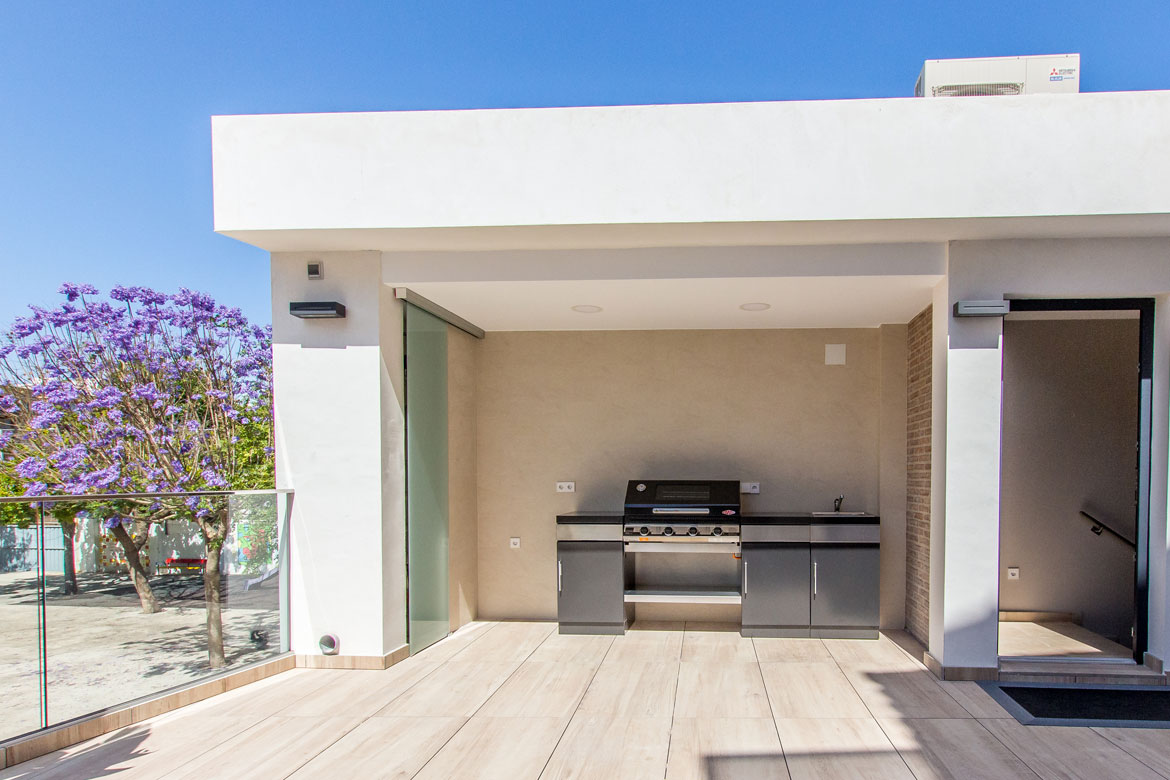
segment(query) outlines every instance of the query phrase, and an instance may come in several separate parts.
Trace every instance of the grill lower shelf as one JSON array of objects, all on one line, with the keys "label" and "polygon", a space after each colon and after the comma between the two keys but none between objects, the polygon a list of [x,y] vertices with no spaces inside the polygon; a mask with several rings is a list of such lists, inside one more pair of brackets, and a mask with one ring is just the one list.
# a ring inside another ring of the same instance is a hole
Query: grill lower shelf
[{"label": "grill lower shelf", "polygon": [[722,589],[660,589],[641,588],[625,591],[623,600],[627,603],[674,603],[697,604],[740,604],[742,599],[739,591]]}]

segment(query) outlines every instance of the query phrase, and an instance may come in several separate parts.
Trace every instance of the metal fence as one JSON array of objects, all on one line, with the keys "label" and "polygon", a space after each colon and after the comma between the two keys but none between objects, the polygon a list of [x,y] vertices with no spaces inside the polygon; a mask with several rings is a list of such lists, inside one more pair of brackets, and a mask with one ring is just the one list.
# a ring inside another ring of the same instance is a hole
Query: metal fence
[{"label": "metal fence", "polygon": [[45,571],[51,573],[63,573],[65,544],[64,533],[61,525],[47,525],[42,529],[38,526],[24,528],[0,524],[0,572],[31,572],[39,569],[38,555],[41,549],[41,535],[44,534]]}]

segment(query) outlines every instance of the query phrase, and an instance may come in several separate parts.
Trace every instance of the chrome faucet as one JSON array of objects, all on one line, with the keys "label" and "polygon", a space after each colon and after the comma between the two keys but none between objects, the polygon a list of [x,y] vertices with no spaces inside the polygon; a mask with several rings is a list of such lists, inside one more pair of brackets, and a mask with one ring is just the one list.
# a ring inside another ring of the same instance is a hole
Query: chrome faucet
[{"label": "chrome faucet", "polygon": [[842,504],[844,499],[844,495],[842,494],[834,500],[834,512],[840,512]]}]

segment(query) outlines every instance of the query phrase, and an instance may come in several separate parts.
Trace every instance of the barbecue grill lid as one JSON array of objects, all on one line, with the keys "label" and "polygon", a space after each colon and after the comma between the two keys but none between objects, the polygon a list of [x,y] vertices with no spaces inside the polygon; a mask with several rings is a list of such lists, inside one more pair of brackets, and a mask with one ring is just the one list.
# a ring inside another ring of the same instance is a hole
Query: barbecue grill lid
[{"label": "barbecue grill lid", "polygon": [[734,509],[737,513],[740,508],[739,482],[731,480],[631,480],[628,484],[625,502],[626,513],[663,508],[709,508],[713,510]]}]

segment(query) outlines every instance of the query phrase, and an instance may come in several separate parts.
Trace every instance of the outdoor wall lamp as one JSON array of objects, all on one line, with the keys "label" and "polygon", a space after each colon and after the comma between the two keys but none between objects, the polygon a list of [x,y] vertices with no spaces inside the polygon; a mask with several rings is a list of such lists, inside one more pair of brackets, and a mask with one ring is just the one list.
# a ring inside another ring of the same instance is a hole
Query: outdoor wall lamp
[{"label": "outdoor wall lamp", "polygon": [[303,319],[346,318],[346,307],[341,303],[333,301],[328,302],[315,301],[311,302],[290,302],[290,315]]},{"label": "outdoor wall lamp", "polygon": [[954,317],[1005,317],[1010,311],[1010,300],[974,300],[970,301],[957,301],[954,305]]}]

